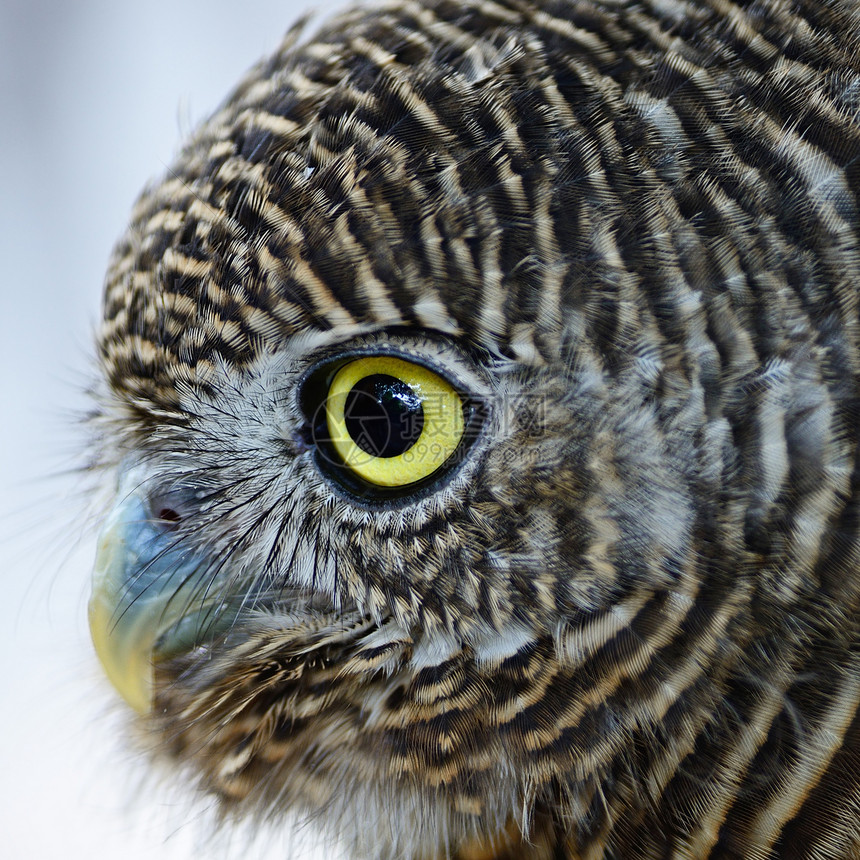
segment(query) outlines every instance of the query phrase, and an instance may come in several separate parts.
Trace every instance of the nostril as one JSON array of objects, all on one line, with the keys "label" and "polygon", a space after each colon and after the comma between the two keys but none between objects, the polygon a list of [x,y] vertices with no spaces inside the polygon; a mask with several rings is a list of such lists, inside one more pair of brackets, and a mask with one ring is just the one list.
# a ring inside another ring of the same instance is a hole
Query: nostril
[{"label": "nostril", "polygon": [[168,507],[163,507],[158,511],[157,518],[163,523],[169,526],[176,526],[181,520],[181,515],[175,510]]},{"label": "nostril", "polygon": [[170,486],[166,488],[156,489],[148,495],[148,508],[153,525],[163,531],[172,531],[178,529],[187,519],[191,512],[192,492],[184,487]]}]

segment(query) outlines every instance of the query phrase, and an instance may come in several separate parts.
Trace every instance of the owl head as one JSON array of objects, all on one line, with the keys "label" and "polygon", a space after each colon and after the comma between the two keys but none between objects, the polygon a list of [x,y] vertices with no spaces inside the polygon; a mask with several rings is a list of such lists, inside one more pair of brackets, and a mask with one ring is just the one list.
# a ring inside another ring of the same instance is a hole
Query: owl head
[{"label": "owl head", "polygon": [[[344,13],[303,44],[294,32],[194,134],[165,178],[143,193],[109,266],[100,339],[99,460],[117,488],[100,540],[89,619],[105,668],[165,757],[181,765],[228,810],[276,820],[290,810],[320,815],[357,853],[383,857],[642,857],[671,848],[702,858],[716,845],[774,845],[800,807],[785,799],[790,775],[831,759],[845,734],[824,720],[828,701],[856,714],[858,683],[855,489],[858,247],[856,193],[841,165],[858,163],[860,137],[831,82],[807,80],[809,121],[793,128],[788,79],[800,81],[815,45],[783,56],[772,43],[807,20],[776,5],[765,17],[712,4],[453,3],[433,0]],[[835,795],[844,769],[832,781],[797,783]],[[830,688],[801,687],[826,667]],[[860,79],[837,39],[829,50]]]}]

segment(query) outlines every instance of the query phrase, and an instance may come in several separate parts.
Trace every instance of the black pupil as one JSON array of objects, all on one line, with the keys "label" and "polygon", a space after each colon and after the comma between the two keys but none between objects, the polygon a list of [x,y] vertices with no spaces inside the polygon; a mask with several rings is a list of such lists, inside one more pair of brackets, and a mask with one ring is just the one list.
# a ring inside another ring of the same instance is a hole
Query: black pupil
[{"label": "black pupil", "polygon": [[386,458],[399,456],[413,446],[421,434],[424,422],[424,414],[420,397],[402,380],[386,374],[371,374],[358,381],[346,397],[344,415],[347,430],[356,445],[372,456]]}]

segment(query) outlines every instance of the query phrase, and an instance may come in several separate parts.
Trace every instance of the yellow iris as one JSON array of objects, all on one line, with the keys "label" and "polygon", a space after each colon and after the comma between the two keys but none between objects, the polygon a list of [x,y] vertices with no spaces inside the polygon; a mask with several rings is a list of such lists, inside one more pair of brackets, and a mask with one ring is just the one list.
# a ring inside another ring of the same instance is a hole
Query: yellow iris
[{"label": "yellow iris", "polygon": [[430,475],[445,463],[458,447],[464,431],[463,408],[461,398],[448,382],[425,367],[391,356],[372,356],[354,360],[340,369],[331,383],[326,402],[327,425],[332,444],[345,465],[368,483],[391,488],[412,484]]}]

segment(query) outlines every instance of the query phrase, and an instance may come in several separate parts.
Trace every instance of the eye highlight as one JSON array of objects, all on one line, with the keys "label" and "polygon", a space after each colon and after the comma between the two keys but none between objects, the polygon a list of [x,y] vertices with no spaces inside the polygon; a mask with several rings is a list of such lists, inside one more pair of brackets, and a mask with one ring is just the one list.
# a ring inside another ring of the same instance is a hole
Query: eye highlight
[{"label": "eye highlight", "polygon": [[343,464],[364,481],[381,487],[394,488],[406,486],[428,477],[443,465],[457,449],[464,434],[463,403],[459,395],[447,381],[426,367],[389,355],[358,358],[341,367],[332,380],[325,402],[326,422],[330,441]]}]

